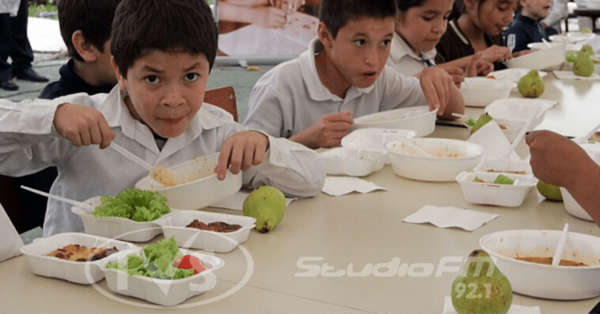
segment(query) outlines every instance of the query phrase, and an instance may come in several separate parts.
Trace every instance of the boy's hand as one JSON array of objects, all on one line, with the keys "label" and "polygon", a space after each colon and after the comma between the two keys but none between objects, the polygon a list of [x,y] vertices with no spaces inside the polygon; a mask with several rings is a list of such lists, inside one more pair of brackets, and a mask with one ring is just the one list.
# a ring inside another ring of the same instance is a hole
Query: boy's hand
[{"label": "boy's hand", "polygon": [[493,63],[487,61],[482,59],[483,55],[483,52],[478,52],[472,57],[466,68],[466,72],[465,77],[475,77],[479,75],[485,76],[494,70]]},{"label": "boy's hand", "polygon": [[457,67],[442,67],[442,69],[446,71],[451,77],[454,84],[459,88],[464,80],[465,76],[465,73],[461,68]]},{"label": "boy's hand", "polygon": [[287,20],[286,12],[280,9],[275,7],[265,6],[264,7],[256,7],[252,9],[253,15],[253,23],[263,28],[283,28]]},{"label": "boy's hand", "polygon": [[215,171],[219,180],[225,179],[227,168],[234,174],[238,174],[240,170],[244,171],[255,165],[259,165],[263,161],[266,151],[269,147],[269,141],[267,136],[257,131],[244,131],[235,134],[224,141]]},{"label": "boy's hand", "polygon": [[421,73],[420,85],[429,105],[430,110],[438,109],[437,115],[440,116],[443,114],[446,107],[449,102],[451,96],[454,83],[452,77],[443,69],[436,67],[429,67],[424,69]]},{"label": "boy's hand", "polygon": [[340,145],[342,138],[346,135],[353,125],[353,121],[350,111],[344,111],[346,112],[329,114],[325,115],[306,129],[290,138],[290,140],[300,143],[310,148],[314,149],[324,147],[332,147]]},{"label": "boy's hand", "polygon": [[54,126],[60,135],[69,140],[76,147],[98,144],[101,149],[108,147],[111,141],[116,137],[101,112],[93,108],[71,104],[62,104],[57,108],[53,122]]}]

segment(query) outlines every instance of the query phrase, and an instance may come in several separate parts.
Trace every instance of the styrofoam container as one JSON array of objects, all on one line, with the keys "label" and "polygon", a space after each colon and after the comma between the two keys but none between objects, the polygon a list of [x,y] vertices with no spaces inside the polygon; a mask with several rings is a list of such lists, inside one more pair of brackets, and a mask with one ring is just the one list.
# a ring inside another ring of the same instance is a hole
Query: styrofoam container
[{"label": "styrofoam container", "polygon": [[[120,217],[95,217],[92,209],[83,208],[78,206],[72,206],[71,211],[79,216],[82,220],[85,232],[92,235],[135,242],[145,242],[150,240],[156,236],[162,233],[162,227],[156,223],[156,220],[148,222],[139,222]],[[101,196],[95,196],[83,202],[90,205],[94,208],[101,204]]]},{"label": "styrofoam container", "polygon": [[[224,267],[224,261],[220,258],[186,250],[180,249],[183,255],[192,255],[202,260],[208,270],[183,279],[173,280],[158,279],[141,276],[130,276],[125,272],[115,269],[106,269],[107,260],[100,267],[104,271],[108,287],[113,292],[142,299],[149,302],[165,306],[175,306],[194,296],[199,295],[211,289],[216,283],[216,278],[213,272],[218,269]],[[133,253],[131,252],[124,254],[113,254],[108,259],[112,261],[126,262],[126,256]]]},{"label": "styrofoam container", "polygon": [[561,194],[563,198],[563,203],[565,208],[568,213],[575,217],[585,220],[594,222],[593,221],[592,217],[586,212],[572,196],[566,188],[560,187]]},{"label": "styrofoam container", "polygon": [[543,120],[548,109],[550,109],[550,105],[543,101],[539,101],[535,99],[530,99],[510,98],[495,101],[485,108],[485,112],[496,119],[509,120],[525,122],[530,118],[534,117],[534,120],[527,132],[533,130],[535,126],[539,125]]},{"label": "styrofoam container", "polygon": [[[521,129],[525,126],[526,122],[525,120],[510,120],[499,118],[501,119],[493,118],[498,124],[504,126],[504,128],[501,127],[501,130],[508,140],[512,143],[518,134]],[[473,126],[466,125],[470,132]]]},{"label": "styrofoam container", "polygon": [[465,106],[472,107],[485,107],[495,100],[500,99],[508,98],[512,89],[517,86],[514,82],[503,80],[498,80],[480,77],[467,77],[464,84],[462,84],[460,90],[463,97]]},{"label": "styrofoam container", "polygon": [[[463,171],[470,171],[479,163],[483,154],[483,148],[477,144],[465,141],[451,139],[433,138],[417,138],[400,141],[391,142],[386,145],[391,161],[392,167],[395,173],[400,176],[416,180],[431,181],[444,181],[446,182],[455,181],[457,175]],[[408,147],[404,145],[404,141],[409,141],[433,156],[416,156]]]},{"label": "styrofoam container", "polygon": [[366,176],[374,172],[382,169],[387,158],[386,151],[377,150],[361,149],[348,148],[344,147],[339,147],[328,150],[319,154],[324,163],[327,174],[335,175],[358,176]]},{"label": "styrofoam container", "polygon": [[[531,176],[525,175],[503,174],[514,181],[514,185],[496,184],[491,183],[498,177],[499,173],[481,172],[462,172],[455,179],[461,186],[465,200],[470,203],[479,204],[500,206],[509,207],[516,207],[521,206],[525,198],[532,188],[537,184],[538,180]],[[489,183],[474,182],[475,176]]]},{"label": "styrofoam container", "polygon": [[534,51],[516,58],[511,59],[504,62],[508,68],[521,68],[541,70],[547,69],[552,70],[558,69],[565,61],[565,56],[566,48],[564,44],[556,45],[550,48]]},{"label": "styrofoam container", "polygon": [[[184,248],[190,248],[223,253],[229,252],[236,248],[239,244],[244,243],[248,238],[250,230],[255,228],[256,218],[237,215],[232,215],[191,210],[177,210],[168,216],[160,219],[156,222],[163,227],[164,238],[170,238],[174,236],[178,246]],[[195,219],[207,224],[214,222],[224,222],[230,224],[239,224],[241,228],[233,232],[216,232],[185,227]]]},{"label": "styrofoam container", "polygon": [[557,300],[577,300],[600,296],[600,238],[594,236],[572,232],[568,233],[563,259],[584,263],[590,266],[552,266],[519,260],[515,257],[553,257],[561,234],[563,230],[509,230],[489,234],[484,236],[480,239],[480,245],[492,258],[496,258],[496,265],[509,280],[514,292],[534,297]]},{"label": "styrofoam container", "polygon": [[394,129],[415,130],[417,137],[423,137],[432,133],[435,129],[435,125],[437,109],[430,111],[428,106],[417,106],[413,107],[403,108],[380,112],[364,116],[354,119],[354,126],[357,128],[373,128]]},{"label": "styrofoam container", "polygon": [[416,137],[417,132],[413,130],[393,129],[369,128],[362,129],[357,129],[342,138],[341,143],[342,147],[357,149],[379,150],[384,152],[385,156],[385,164],[390,164],[390,160],[385,145],[392,141],[412,138]]},{"label": "styrofoam container", "polygon": [[85,285],[97,282],[104,278],[104,272],[100,269],[100,265],[104,259],[93,261],[88,261],[82,262],[65,260],[50,256],[44,255],[55,250],[71,244],[76,244],[85,246],[89,248],[96,247],[109,248],[116,247],[120,252],[134,250],[136,246],[126,242],[80,233],[61,233],[45,238],[37,239],[32,243],[20,248],[21,252],[26,256],[31,271],[37,275],[61,279],[72,282]]},{"label": "styrofoam container", "polygon": [[486,172],[507,173],[523,175],[533,175],[533,172],[531,166],[528,161],[520,160],[509,160],[508,165],[505,170],[501,171],[493,171],[493,165],[497,165],[497,161],[493,158],[489,158],[483,157],[478,165],[474,169],[474,171],[481,172]]},{"label": "styrofoam container", "polygon": [[[150,176],[144,177],[134,185],[136,188],[146,190],[158,191],[168,199],[167,204],[173,208],[182,209],[198,209],[206,207],[223,200],[239,191],[242,185],[242,174],[234,175],[228,169],[225,180],[219,180],[215,174],[175,186],[165,186],[155,180]],[[176,175],[186,175],[213,169],[217,163],[219,153],[213,153],[166,169]]]}]

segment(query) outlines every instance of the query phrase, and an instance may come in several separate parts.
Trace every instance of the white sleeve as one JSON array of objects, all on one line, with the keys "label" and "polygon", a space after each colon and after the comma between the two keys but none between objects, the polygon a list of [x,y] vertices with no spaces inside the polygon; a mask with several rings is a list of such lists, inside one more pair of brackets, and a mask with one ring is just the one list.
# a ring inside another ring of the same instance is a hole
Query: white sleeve
[{"label": "white sleeve", "polygon": [[550,26],[560,21],[568,16],[568,0],[552,0],[549,14],[541,21],[548,26]]},{"label": "white sleeve", "polygon": [[[253,88],[248,103],[249,109],[248,114],[243,124],[249,128],[259,130],[275,137],[287,137],[291,134],[285,134],[285,116],[286,112],[282,109],[282,98],[277,89],[268,84],[264,84],[259,81]],[[292,114],[292,110],[287,110],[288,115]]]},{"label": "white sleeve", "polygon": [[383,86],[382,95],[382,99],[379,111],[382,111],[415,106],[429,106],[421,88],[419,80],[416,77],[403,75],[387,65],[382,74],[382,82]]},{"label": "white sleeve", "polygon": [[244,172],[244,183],[248,183],[252,188],[256,188],[262,185],[268,185],[273,186],[281,190],[286,196],[299,197],[312,197],[317,195],[321,192],[325,179],[325,168],[323,162],[319,156],[315,151],[309,149],[302,145],[283,138],[277,138],[269,136],[270,146],[265,157],[265,161],[261,165],[251,168]]}]

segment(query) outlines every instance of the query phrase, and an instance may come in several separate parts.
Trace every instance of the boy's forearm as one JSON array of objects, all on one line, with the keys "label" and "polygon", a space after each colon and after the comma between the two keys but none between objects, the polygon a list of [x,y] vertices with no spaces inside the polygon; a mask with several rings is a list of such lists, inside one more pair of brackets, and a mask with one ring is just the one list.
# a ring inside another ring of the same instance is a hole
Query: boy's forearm
[{"label": "boy's forearm", "polygon": [[219,5],[219,20],[222,21],[236,22],[245,23],[254,23],[255,16],[253,8],[245,6],[233,4],[226,2],[220,2]]}]

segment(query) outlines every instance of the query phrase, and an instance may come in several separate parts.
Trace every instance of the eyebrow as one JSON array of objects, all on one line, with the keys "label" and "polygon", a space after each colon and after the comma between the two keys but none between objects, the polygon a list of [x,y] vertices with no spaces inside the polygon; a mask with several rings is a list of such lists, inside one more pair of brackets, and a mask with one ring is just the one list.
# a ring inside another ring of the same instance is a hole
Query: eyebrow
[{"label": "eyebrow", "polygon": [[[155,72],[157,73],[161,73],[164,71],[155,68],[151,66],[147,65],[145,65],[143,69],[145,71]],[[187,72],[192,70],[200,66],[200,63],[198,62],[189,67],[184,69],[184,72]]]}]

